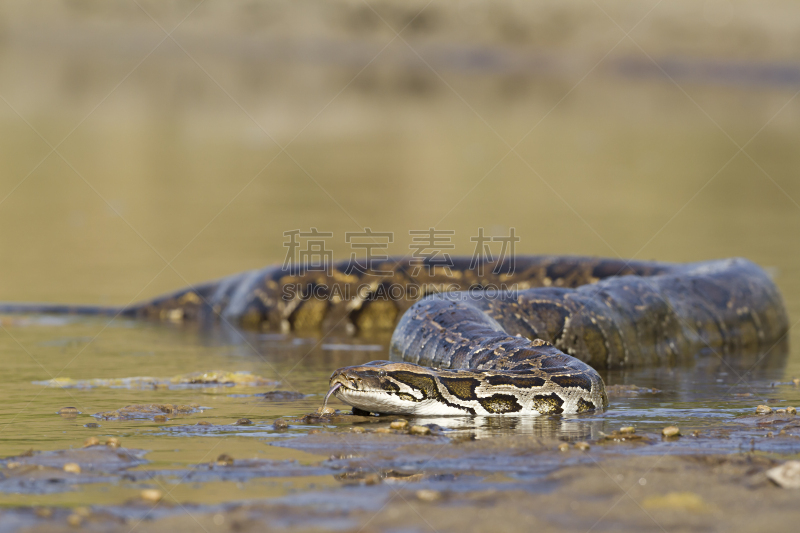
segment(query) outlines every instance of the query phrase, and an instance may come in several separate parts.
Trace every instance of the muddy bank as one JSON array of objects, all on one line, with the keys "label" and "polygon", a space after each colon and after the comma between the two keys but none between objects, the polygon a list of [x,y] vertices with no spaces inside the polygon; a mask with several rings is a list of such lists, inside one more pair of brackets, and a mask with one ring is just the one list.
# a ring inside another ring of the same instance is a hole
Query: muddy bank
[{"label": "muddy bank", "polygon": [[85,530],[128,531],[135,526],[137,530],[159,532],[196,531],[199,525],[207,531],[262,531],[266,523],[271,529],[299,531],[379,531],[398,527],[410,531],[495,531],[501,522],[505,531],[585,531],[590,529],[738,531],[791,530],[800,518],[796,491],[778,488],[764,473],[781,461],[755,454],[647,457],[607,456],[598,462],[589,451],[582,462],[566,464],[541,478],[537,491],[507,483],[508,491],[497,487],[503,484],[500,474],[491,485],[458,491],[455,477],[449,482],[414,476],[377,476],[343,484],[340,489],[310,492],[271,500],[207,506],[138,500],[122,505],[72,509],[32,508],[7,509],[0,512],[0,531],[72,531],[79,523]]}]

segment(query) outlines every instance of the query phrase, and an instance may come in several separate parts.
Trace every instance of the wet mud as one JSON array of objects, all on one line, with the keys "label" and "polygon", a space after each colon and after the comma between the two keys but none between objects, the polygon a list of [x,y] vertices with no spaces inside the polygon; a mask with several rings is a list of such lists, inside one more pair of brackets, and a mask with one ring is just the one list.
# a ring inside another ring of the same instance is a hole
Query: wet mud
[{"label": "wet mud", "polygon": [[[655,458],[628,452],[630,448],[598,446],[559,448],[559,439],[513,436],[452,442],[448,437],[421,437],[400,433],[353,434],[348,431],[328,430],[279,442],[283,445],[312,451],[321,456],[317,464],[302,465],[294,461],[239,460],[226,455],[189,469],[168,471],[126,470],[141,463],[142,452],[101,446],[12,458],[21,465],[2,472],[36,467],[52,477],[63,461],[76,462],[88,468],[68,483],[124,483],[142,491],[139,496],[115,505],[64,508],[44,506],[0,510],[1,531],[72,531],[76,524],[87,530],[128,531],[134,526],[144,531],[194,531],[199,526],[225,531],[262,531],[266,523],[273,530],[310,531],[379,531],[400,527],[408,531],[493,531],[502,522],[505,531],[587,531],[601,522],[604,529],[640,531],[652,529],[722,531],[786,530],[800,518],[796,490],[781,488],[767,473],[786,462],[772,454],[749,452],[722,455],[683,453],[675,440],[676,453],[664,453]],[[184,483],[251,483],[259,478],[329,476],[336,485],[262,500],[203,505],[165,500],[153,502],[144,498],[146,488],[155,484],[167,489],[176,477]],[[131,462],[120,457],[131,454]]]}]

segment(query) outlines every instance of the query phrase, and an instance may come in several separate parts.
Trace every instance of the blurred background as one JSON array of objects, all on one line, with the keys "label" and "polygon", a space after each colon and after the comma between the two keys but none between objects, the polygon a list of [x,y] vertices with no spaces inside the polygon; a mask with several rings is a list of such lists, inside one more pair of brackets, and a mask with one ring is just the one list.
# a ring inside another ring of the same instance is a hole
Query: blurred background
[{"label": "blurred background", "polygon": [[518,253],[581,254],[681,262],[742,255],[773,269],[794,319],[800,316],[800,179],[800,56],[800,5],[789,1],[668,0],[628,1],[207,0],[203,1],[7,0],[0,4],[0,300],[125,304],[192,283],[284,261],[284,231],[317,229],[334,233],[330,246],[336,259],[351,255],[344,233],[366,229],[396,234],[389,253],[409,254],[410,230],[454,230],[455,253],[471,255],[479,227],[497,236],[516,228]]}]

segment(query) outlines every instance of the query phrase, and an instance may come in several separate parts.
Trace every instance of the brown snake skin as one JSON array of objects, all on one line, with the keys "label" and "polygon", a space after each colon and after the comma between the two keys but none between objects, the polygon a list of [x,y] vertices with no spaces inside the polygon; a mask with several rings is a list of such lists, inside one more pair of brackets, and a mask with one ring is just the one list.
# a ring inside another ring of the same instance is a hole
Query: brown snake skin
[{"label": "brown snake skin", "polygon": [[497,265],[470,265],[470,258],[453,258],[452,266],[432,268],[426,262],[407,258],[377,261],[363,269],[348,269],[347,262],[335,263],[329,272],[306,270],[288,272],[276,266],[244,273],[189,288],[124,309],[0,304],[0,312],[60,312],[113,314],[171,322],[223,320],[243,328],[265,330],[345,329],[351,332],[395,329],[391,344],[392,359],[406,363],[377,363],[337,370],[330,381],[338,398],[360,409],[379,412],[455,414],[489,414],[578,412],[606,406],[603,382],[594,369],[682,363],[707,350],[725,354],[768,349],[785,336],[789,324],[779,292],[762,268],[742,258],[687,264],[676,264],[562,256],[519,256]]}]

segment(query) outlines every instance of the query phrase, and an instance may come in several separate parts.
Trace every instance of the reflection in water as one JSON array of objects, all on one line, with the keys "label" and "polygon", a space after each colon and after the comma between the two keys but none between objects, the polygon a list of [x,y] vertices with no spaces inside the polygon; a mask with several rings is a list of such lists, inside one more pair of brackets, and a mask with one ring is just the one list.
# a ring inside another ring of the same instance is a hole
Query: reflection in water
[{"label": "reflection in water", "polygon": [[586,419],[578,415],[565,415],[561,416],[509,416],[495,417],[481,416],[449,417],[414,417],[414,423],[421,425],[434,424],[446,430],[470,435],[477,439],[483,439],[506,435],[526,435],[545,438],[555,438],[567,441],[578,441],[599,438],[606,427],[608,423],[601,419],[597,420]]}]

